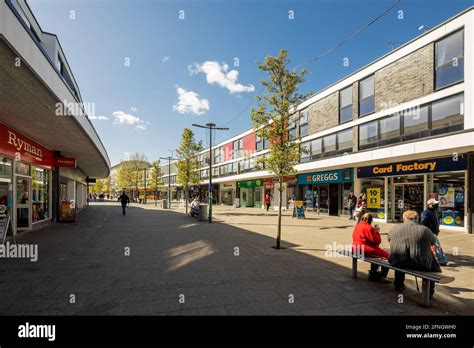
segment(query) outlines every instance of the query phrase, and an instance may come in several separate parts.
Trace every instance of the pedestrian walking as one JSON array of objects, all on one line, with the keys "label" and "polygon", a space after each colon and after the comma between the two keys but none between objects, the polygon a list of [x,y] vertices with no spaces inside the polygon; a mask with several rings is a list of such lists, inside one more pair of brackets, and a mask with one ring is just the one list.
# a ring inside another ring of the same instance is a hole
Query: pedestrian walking
[{"label": "pedestrian walking", "polygon": [[427,208],[421,213],[420,224],[430,229],[435,236],[437,242],[434,246],[435,255],[438,261],[441,266],[446,266],[448,263],[446,256],[441,246],[438,238],[439,232],[439,222],[437,212],[438,207],[440,202],[432,198],[427,201]]},{"label": "pedestrian walking", "polygon": [[269,211],[270,206],[271,202],[270,195],[268,192],[265,196],[264,202],[266,207],[266,210]]},{"label": "pedestrian walking", "polygon": [[349,194],[347,198],[348,202],[349,216],[350,214],[349,220],[355,220],[354,213],[355,208],[357,203],[357,199],[353,192],[349,192]]},{"label": "pedestrian walking", "polygon": [[357,216],[357,222],[360,222],[361,219],[364,214],[367,213],[367,206],[366,195],[365,193],[361,193],[358,198],[356,205],[355,211]]},{"label": "pedestrian walking", "polygon": [[130,202],[130,198],[129,200],[128,194],[127,196],[124,190],[120,196],[119,197],[118,199],[121,203],[123,216],[124,215],[126,214],[126,207]]}]

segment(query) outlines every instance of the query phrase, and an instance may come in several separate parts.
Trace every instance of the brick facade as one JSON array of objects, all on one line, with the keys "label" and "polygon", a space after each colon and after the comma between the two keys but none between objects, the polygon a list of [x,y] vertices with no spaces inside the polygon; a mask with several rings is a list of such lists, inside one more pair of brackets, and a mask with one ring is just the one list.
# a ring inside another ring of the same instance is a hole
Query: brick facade
[{"label": "brick facade", "polygon": [[316,102],[309,106],[308,110],[308,120],[309,134],[312,134],[318,132],[337,126],[339,123],[339,92],[336,92]]},{"label": "brick facade", "polygon": [[376,112],[386,109],[433,92],[434,78],[434,44],[432,43],[379,70],[375,74],[375,92]]}]

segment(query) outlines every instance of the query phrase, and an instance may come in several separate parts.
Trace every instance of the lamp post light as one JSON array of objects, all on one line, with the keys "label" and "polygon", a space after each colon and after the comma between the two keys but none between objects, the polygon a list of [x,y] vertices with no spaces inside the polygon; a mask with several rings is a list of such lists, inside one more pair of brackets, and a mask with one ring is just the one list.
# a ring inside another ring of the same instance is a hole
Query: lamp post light
[{"label": "lamp post light", "polygon": [[208,204],[209,208],[208,217],[208,222],[212,224],[212,130],[228,130],[229,128],[220,127],[216,127],[216,124],[212,123],[208,123],[205,125],[192,124],[192,126],[202,128],[209,129],[209,137],[210,141],[209,148],[209,176],[208,199]]},{"label": "lamp post light", "polygon": [[170,156],[167,157],[160,157],[160,159],[168,160],[168,209],[172,208],[171,207],[171,175],[170,177],[171,172],[170,170],[171,160],[178,160]]}]

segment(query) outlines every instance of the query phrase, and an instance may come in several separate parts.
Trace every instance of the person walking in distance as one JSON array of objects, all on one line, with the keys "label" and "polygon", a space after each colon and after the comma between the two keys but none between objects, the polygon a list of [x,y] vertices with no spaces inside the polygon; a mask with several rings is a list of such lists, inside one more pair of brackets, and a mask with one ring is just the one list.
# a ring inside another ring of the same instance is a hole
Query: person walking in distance
[{"label": "person walking in distance", "polygon": [[268,192],[265,196],[264,202],[266,207],[266,210],[269,211],[269,209],[271,202],[270,195]]},{"label": "person walking in distance", "polygon": [[349,220],[355,220],[354,214],[355,206],[356,208],[357,199],[353,192],[349,192],[349,194],[347,198],[348,202],[349,214],[350,215]]},{"label": "person walking in distance", "polygon": [[130,198],[129,200],[128,194],[127,196],[124,190],[120,196],[119,197],[118,199],[121,203],[123,216],[124,215],[126,214],[126,207],[130,202]]},{"label": "person walking in distance", "polygon": [[360,222],[361,219],[364,214],[367,213],[367,208],[366,195],[365,193],[361,193],[358,198],[356,205],[357,221],[358,222]]}]

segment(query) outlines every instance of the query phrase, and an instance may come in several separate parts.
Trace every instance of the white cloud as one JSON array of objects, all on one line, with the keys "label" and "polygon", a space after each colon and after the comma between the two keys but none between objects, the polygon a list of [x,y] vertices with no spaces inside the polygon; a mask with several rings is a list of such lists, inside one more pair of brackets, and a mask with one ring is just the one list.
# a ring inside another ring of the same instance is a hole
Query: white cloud
[{"label": "white cloud", "polygon": [[146,129],[149,124],[149,122],[143,120],[138,117],[126,113],[122,111],[116,111],[111,114],[115,117],[114,118],[113,124],[115,125],[119,124],[132,125],[134,126],[138,129]]},{"label": "white cloud", "polygon": [[173,110],[178,112],[181,114],[192,113],[190,114],[200,115],[209,110],[210,109],[209,105],[209,101],[206,99],[199,99],[199,95],[192,91],[188,91],[176,85],[176,89],[178,94],[178,103],[173,106]]},{"label": "white cloud", "polygon": [[161,60],[164,64],[165,62],[169,61],[169,57],[168,56],[164,56]]},{"label": "white cloud", "polygon": [[91,120],[109,120],[109,118],[105,116],[99,116],[91,115],[93,116],[89,116],[87,117]]},{"label": "white cloud", "polygon": [[136,107],[132,107],[129,109],[133,112],[136,112],[138,109]]},{"label": "white cloud", "polygon": [[256,89],[252,84],[244,85],[237,83],[239,71],[235,70],[229,70],[229,66],[225,63],[220,64],[219,62],[215,61],[207,61],[201,64],[196,63],[187,67],[191,75],[196,74],[201,72],[206,74],[206,79],[209,84],[217,84],[222,87],[228,89],[231,94],[236,93],[248,92],[252,92]]}]

